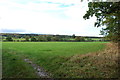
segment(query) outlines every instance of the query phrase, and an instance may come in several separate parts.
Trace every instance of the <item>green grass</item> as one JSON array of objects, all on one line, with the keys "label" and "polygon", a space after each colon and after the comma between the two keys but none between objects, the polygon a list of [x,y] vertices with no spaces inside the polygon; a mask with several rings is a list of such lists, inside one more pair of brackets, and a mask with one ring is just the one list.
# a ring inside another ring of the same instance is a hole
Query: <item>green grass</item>
[{"label": "green grass", "polygon": [[[65,77],[65,75],[61,76],[62,74],[66,74],[67,73],[68,75],[67,77],[80,77],[80,74],[79,76],[74,73],[71,72],[71,73],[68,74],[67,72],[64,72],[65,69],[68,69],[66,65],[65,67],[64,64],[69,64],[69,63],[70,58],[75,55],[81,54],[85,54],[94,52],[99,51],[104,49],[105,45],[102,44],[105,42],[3,42],[3,63],[4,61],[3,68],[4,66],[3,71],[4,77],[11,77],[11,76],[15,77],[19,77],[18,74],[14,74],[17,72],[18,72],[20,67],[20,71],[21,70],[23,70],[21,73],[23,72],[24,74],[29,71],[29,73],[29,74],[34,75],[30,73],[31,71],[33,74],[33,70],[31,70],[31,67],[27,64],[22,61],[22,58],[28,58],[32,60],[35,63],[43,67],[47,71],[52,74],[52,77]],[[18,70],[14,71],[14,68],[15,66],[20,66],[18,69]],[[27,74],[25,75],[21,75],[21,77],[29,77]],[[11,59],[16,58],[15,62]],[[70,65],[74,66],[74,62],[73,64],[70,64]],[[28,70],[26,67],[26,66],[29,66]],[[11,71],[13,68],[13,74]],[[35,77],[36,76],[32,76],[30,77]],[[23,65],[21,66],[20,65]],[[13,76],[14,75],[16,76]]]},{"label": "green grass", "polygon": [[20,56],[13,54],[16,53],[11,50],[12,51],[8,50],[10,51],[5,51],[5,49],[2,57],[3,66],[2,64],[2,68],[3,70],[2,74],[3,78],[37,78],[37,74],[36,76],[34,69],[28,64],[23,61],[20,57]]}]

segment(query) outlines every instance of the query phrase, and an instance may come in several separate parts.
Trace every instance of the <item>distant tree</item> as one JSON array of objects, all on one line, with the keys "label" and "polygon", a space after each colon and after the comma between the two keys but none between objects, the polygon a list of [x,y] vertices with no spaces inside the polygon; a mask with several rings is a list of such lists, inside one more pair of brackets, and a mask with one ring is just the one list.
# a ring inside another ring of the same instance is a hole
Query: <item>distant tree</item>
[{"label": "distant tree", "polygon": [[94,41],[90,38],[87,38],[87,41]]},{"label": "distant tree", "polygon": [[38,39],[38,41],[47,41],[46,37],[44,36],[39,36]]},{"label": "distant tree", "polygon": [[42,36],[40,36],[36,39],[39,41],[43,41],[43,40]]},{"label": "distant tree", "polygon": [[47,41],[51,41],[52,36],[51,38],[51,36],[47,36]]},{"label": "distant tree", "polygon": [[62,41],[66,41],[70,39],[67,38],[62,38]]},{"label": "distant tree", "polygon": [[77,36],[76,38],[75,36],[75,41],[85,41],[85,38],[83,37]]},{"label": "distant tree", "polygon": [[30,38],[27,36],[25,37],[25,41],[29,41]]},{"label": "distant tree", "polygon": [[34,36],[33,38],[32,36],[31,41],[37,41],[37,40]]},{"label": "distant tree", "polygon": [[54,41],[59,41],[60,40],[59,37],[52,37],[51,40]]},{"label": "distant tree", "polygon": [[13,41],[12,36],[11,38],[10,36],[6,38],[6,41]]},{"label": "distant tree", "polygon": [[74,33],[72,36],[72,38],[75,38],[76,37]]}]

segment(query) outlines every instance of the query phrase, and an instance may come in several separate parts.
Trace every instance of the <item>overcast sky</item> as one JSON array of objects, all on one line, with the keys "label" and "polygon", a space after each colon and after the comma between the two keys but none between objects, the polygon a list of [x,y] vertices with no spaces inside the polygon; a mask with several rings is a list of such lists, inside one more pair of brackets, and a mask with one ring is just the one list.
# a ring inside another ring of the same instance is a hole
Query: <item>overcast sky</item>
[{"label": "overcast sky", "polygon": [[7,33],[5,32],[12,33],[31,33],[50,34],[54,34],[69,35],[76,34],[74,35],[85,36],[99,36],[101,28],[98,28],[94,27],[94,23],[96,20],[95,16],[90,19],[86,20],[83,19],[83,15],[85,14],[88,9],[87,4],[89,3],[86,1],[80,2],[80,0],[0,0],[0,32],[2,32]]}]

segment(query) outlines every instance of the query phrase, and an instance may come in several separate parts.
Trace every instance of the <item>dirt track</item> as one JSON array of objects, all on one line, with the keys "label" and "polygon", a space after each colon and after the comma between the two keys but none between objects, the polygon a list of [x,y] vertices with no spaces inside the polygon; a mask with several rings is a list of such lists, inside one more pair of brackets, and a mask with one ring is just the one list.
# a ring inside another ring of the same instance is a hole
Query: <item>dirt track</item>
[{"label": "dirt track", "polygon": [[50,77],[48,73],[41,67],[35,64],[30,60],[28,59],[24,59],[24,61],[30,64],[33,68],[34,69],[36,70],[36,74],[41,78],[49,78]]}]

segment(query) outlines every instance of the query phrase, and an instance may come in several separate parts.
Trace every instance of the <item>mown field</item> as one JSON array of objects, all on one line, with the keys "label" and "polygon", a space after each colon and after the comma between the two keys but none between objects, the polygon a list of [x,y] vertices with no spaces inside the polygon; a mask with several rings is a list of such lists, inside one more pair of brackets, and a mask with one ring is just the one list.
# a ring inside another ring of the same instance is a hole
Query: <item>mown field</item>
[{"label": "mown field", "polygon": [[[31,78],[35,78],[39,77],[35,74],[35,71],[29,64],[25,63],[23,59],[27,58],[31,60],[36,64],[42,67],[49,73],[51,73],[51,77],[57,77],[55,78],[62,77],[67,77],[77,78],[90,77],[86,75],[85,76],[81,75],[82,74],[78,71],[84,70],[85,67],[82,67],[85,65],[85,61],[84,61],[80,64],[78,64],[70,62],[71,60],[76,59],[78,59],[74,57],[77,55],[81,55],[81,56],[85,54],[97,52],[103,50],[104,50],[105,46],[105,42],[3,42],[2,45],[2,51],[3,59],[2,57],[3,63],[3,78],[27,78],[27,77]],[[93,71],[91,70],[90,70],[91,72]],[[100,74],[98,73],[97,73],[95,74]],[[82,70],[79,70],[80,69]]]}]

